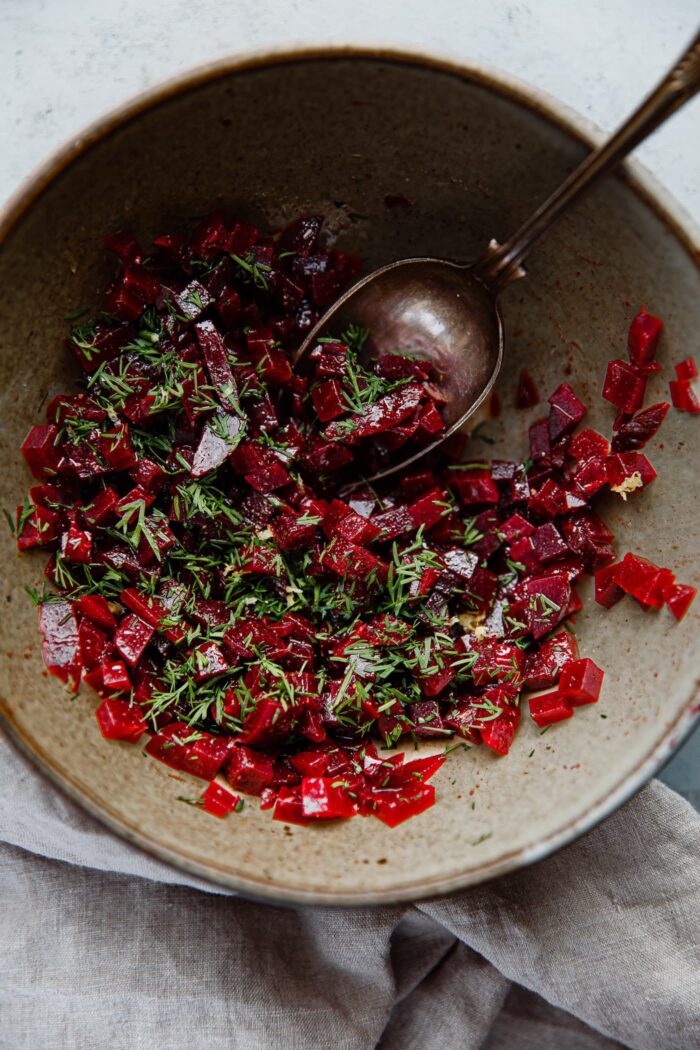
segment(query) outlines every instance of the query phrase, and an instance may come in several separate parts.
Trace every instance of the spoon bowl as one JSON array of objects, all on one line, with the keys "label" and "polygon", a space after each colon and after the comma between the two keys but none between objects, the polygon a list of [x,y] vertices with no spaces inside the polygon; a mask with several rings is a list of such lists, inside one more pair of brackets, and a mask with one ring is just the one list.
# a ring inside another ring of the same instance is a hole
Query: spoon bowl
[{"label": "spoon bowl", "polygon": [[295,357],[300,363],[320,338],[339,338],[351,323],[367,329],[368,336],[362,350],[365,361],[395,352],[430,362],[434,371],[433,381],[443,398],[442,413],[446,426],[438,441],[422,448],[412,456],[376,474],[372,480],[392,473],[418,458],[463,426],[488,396],[498,376],[503,356],[503,327],[494,294],[472,267],[428,257],[404,260],[384,266],[359,281],[339,298],[309,334]]}]

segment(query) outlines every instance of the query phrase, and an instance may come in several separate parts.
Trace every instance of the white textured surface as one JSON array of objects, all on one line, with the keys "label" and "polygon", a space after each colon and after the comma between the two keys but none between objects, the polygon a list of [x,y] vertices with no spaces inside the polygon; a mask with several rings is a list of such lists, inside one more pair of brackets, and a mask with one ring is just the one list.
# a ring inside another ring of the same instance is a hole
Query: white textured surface
[{"label": "white textured surface", "polygon": [[[304,44],[376,44],[434,51],[451,58],[495,65],[555,95],[605,128],[614,128],[680,52],[696,28],[697,6],[693,0],[615,0],[528,0],[429,0],[163,0],[0,0],[3,31],[0,37],[0,199],[4,201],[42,160],[89,122],[145,88],[190,67],[237,52]],[[695,220],[700,223],[700,105],[697,99],[638,150],[637,156],[666,184]],[[700,734],[696,734],[665,772],[664,778],[700,806]]]}]

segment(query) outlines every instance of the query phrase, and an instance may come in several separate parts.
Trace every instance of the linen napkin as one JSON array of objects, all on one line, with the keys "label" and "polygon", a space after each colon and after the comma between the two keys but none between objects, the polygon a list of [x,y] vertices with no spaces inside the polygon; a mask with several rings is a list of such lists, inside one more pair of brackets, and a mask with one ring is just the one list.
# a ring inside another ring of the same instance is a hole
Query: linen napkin
[{"label": "linen napkin", "polygon": [[625,1046],[647,1050],[689,1050],[700,1047],[700,818],[683,799],[654,781],[605,823],[554,856],[534,866],[460,894],[415,904],[372,909],[282,908],[242,900],[170,868],[114,837],[45,782],[24,759],[0,739],[0,858],[3,891],[0,994],[1,1050],[370,1050],[588,1050]]}]

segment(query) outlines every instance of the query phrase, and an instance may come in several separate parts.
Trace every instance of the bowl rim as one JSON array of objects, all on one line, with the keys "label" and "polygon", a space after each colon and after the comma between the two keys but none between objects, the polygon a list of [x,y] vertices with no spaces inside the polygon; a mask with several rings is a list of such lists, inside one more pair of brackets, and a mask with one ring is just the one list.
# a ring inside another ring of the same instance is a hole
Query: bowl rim
[{"label": "bowl rim", "polygon": [[[1,704],[0,722],[15,745],[56,787],[106,827],[151,856],[208,884],[213,892],[233,891],[247,898],[279,904],[349,906],[384,905],[437,897],[473,886],[538,862],[571,842],[612,814],[664,766],[700,721],[700,679],[674,721],[666,727],[662,737],[605,797],[595,802],[564,827],[535,842],[456,875],[426,879],[395,889],[363,891],[354,894],[298,889],[273,880],[232,875],[209,864],[201,864],[143,836],[52,766],[51,757],[33,744]],[[61,146],[24,179],[0,210],[0,248],[34,203],[62,173],[97,144],[155,107],[218,79],[248,71],[321,60],[367,59],[441,72],[484,86],[540,115],[579,143],[594,148],[606,135],[599,126],[554,96],[490,65],[473,63],[437,52],[380,46],[323,44],[273,48],[237,53],[189,69],[136,94],[95,120]],[[700,270],[700,227],[664,185],[637,160],[627,160],[615,173],[667,226],[689,256],[691,264]]]}]

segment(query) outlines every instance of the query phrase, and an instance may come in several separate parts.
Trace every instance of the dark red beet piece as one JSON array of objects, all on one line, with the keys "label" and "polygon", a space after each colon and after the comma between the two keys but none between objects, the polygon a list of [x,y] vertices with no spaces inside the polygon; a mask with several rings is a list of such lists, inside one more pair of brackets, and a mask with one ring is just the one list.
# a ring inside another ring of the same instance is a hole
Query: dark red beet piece
[{"label": "dark red beet piece", "polygon": [[670,407],[667,402],[661,402],[650,406],[646,409],[635,414],[619,426],[614,433],[611,447],[613,452],[626,452],[641,449],[656,433],[660,427]]},{"label": "dark red beet piece", "polygon": [[550,438],[553,443],[574,428],[586,413],[586,408],[568,384],[561,384],[548,399],[551,407],[548,422]]}]

